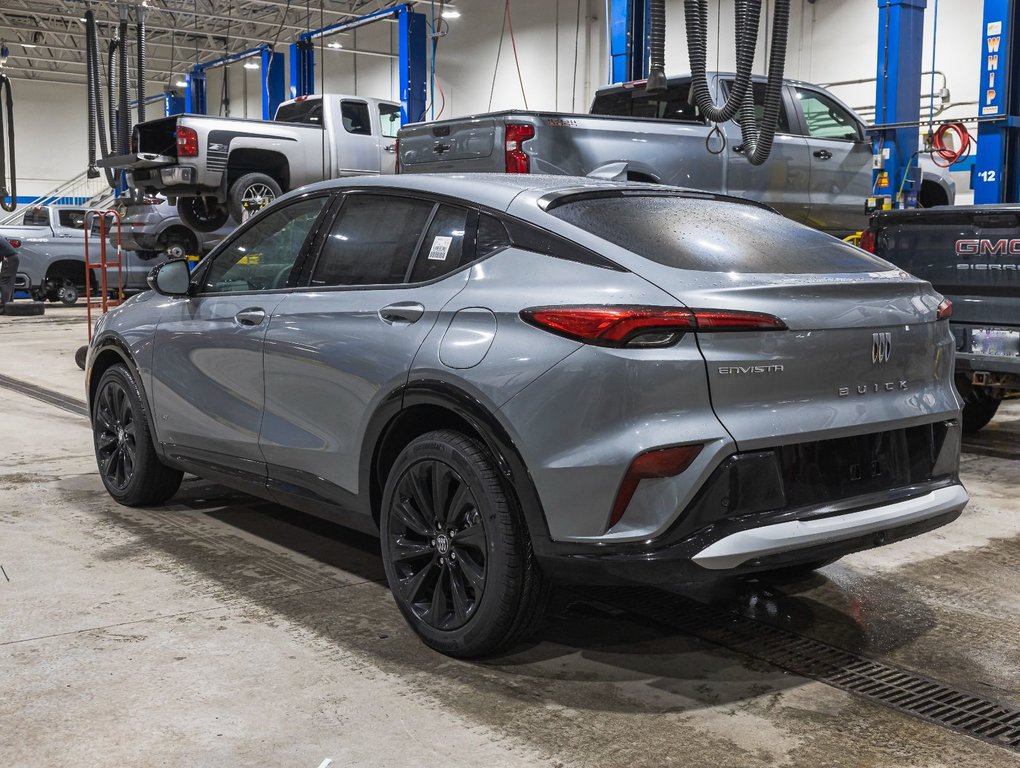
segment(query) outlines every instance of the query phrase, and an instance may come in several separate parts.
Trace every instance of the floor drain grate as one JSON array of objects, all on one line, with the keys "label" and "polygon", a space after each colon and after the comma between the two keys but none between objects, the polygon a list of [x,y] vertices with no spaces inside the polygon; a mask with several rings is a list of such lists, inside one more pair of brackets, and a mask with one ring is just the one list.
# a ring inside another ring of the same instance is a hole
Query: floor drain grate
[{"label": "floor drain grate", "polygon": [[793,673],[819,681],[930,722],[1004,748],[1020,751],[1020,709],[956,688],[907,670],[863,657],[810,638],[678,595],[644,589],[611,588],[595,590],[579,590],[585,597],[764,661]]}]

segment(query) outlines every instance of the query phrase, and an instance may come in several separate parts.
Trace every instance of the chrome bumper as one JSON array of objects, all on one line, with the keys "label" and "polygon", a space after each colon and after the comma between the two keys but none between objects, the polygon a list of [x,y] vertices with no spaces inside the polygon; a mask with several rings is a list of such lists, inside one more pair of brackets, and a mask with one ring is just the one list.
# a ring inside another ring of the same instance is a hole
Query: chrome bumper
[{"label": "chrome bumper", "polygon": [[891,504],[846,514],[812,520],[793,521],[744,530],[722,538],[702,550],[692,558],[693,562],[709,570],[723,570],[737,567],[752,559],[819,546],[900,527],[952,512],[960,512],[969,501],[969,495],[961,484],[935,490],[922,496]]}]

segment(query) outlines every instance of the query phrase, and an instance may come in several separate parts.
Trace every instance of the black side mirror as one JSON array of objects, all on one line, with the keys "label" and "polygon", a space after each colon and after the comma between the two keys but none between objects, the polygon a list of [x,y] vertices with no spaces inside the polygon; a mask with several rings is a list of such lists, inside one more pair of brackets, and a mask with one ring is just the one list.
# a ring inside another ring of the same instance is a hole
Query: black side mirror
[{"label": "black side mirror", "polygon": [[181,297],[189,294],[190,284],[190,273],[187,260],[179,259],[165,262],[154,267],[148,274],[147,281],[150,288],[161,295],[173,297]]}]

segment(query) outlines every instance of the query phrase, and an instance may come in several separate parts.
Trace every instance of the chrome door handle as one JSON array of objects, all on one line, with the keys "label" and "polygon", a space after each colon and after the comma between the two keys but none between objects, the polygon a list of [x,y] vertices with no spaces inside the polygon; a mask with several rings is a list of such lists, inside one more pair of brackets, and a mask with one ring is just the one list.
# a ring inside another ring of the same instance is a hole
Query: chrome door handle
[{"label": "chrome door handle", "polygon": [[419,320],[423,315],[425,311],[425,307],[421,304],[416,302],[400,302],[388,305],[379,310],[379,315],[382,320],[390,324],[411,324]]},{"label": "chrome door handle", "polygon": [[264,310],[260,308],[255,307],[244,309],[235,314],[234,319],[239,325],[248,327],[260,325],[265,320],[266,314]]},{"label": "chrome door handle", "polygon": [[384,147],[384,151],[388,152],[389,153],[395,153],[396,151],[396,146],[395,144],[391,144]]},{"label": "chrome door handle", "polygon": [[823,160],[827,160],[833,157],[832,153],[827,150],[821,149],[823,150],[818,150],[813,153],[814,157]]}]

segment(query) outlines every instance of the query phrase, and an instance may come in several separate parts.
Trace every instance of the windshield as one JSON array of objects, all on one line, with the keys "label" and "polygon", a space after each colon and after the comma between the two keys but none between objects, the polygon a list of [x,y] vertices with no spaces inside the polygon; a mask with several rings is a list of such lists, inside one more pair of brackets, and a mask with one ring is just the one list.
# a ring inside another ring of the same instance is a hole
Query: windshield
[{"label": "windshield", "polygon": [[674,268],[703,271],[748,273],[849,273],[880,272],[893,269],[892,265],[864,251],[787,219],[765,208],[717,200],[674,196],[627,195],[570,200],[550,210],[551,215],[654,262]]}]

